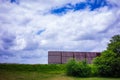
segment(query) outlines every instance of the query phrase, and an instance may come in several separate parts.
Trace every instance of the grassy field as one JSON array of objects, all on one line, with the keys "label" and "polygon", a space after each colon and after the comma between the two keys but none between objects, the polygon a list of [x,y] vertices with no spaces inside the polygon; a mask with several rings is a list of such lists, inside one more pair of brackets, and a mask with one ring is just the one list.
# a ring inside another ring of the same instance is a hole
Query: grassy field
[{"label": "grassy field", "polygon": [[61,64],[57,65],[59,64],[55,65],[33,65],[17,64],[0,64],[0,80],[120,80],[120,78],[106,78],[96,77],[82,78],[78,78],[74,77],[66,76],[65,71],[65,65],[59,65]]}]

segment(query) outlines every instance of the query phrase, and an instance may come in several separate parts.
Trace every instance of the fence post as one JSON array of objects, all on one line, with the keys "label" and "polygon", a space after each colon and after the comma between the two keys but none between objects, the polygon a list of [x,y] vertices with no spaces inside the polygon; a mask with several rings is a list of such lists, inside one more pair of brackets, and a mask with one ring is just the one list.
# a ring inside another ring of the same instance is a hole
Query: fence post
[{"label": "fence post", "polygon": [[61,53],[61,65],[62,63],[62,51]]},{"label": "fence post", "polygon": [[75,56],[73,51],[73,58],[75,61]]},{"label": "fence post", "polygon": [[85,52],[85,62],[87,62],[86,57],[87,52],[86,54]]}]

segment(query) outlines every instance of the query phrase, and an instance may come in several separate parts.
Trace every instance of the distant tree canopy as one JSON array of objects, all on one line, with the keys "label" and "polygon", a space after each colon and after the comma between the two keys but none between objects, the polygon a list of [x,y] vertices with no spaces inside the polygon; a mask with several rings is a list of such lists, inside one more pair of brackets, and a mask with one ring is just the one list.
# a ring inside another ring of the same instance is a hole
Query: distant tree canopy
[{"label": "distant tree canopy", "polygon": [[100,76],[113,77],[120,77],[120,35],[116,35],[111,38],[113,39],[111,39],[109,44],[108,45],[107,50],[103,51],[100,57],[95,58],[94,63],[95,66],[97,67],[98,73]]}]

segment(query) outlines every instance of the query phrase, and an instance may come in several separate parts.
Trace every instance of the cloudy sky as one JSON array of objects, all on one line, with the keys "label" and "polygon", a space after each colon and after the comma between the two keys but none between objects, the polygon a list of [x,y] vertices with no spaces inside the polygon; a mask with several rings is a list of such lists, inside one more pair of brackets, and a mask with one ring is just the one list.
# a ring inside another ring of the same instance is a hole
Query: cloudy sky
[{"label": "cloudy sky", "polygon": [[48,63],[48,51],[52,50],[57,51],[91,51],[89,52],[96,51],[101,51],[105,50],[109,41],[109,40],[113,35],[120,34],[120,7],[119,0],[0,0],[0,63],[22,63],[33,64],[37,64],[39,63],[44,64]]}]

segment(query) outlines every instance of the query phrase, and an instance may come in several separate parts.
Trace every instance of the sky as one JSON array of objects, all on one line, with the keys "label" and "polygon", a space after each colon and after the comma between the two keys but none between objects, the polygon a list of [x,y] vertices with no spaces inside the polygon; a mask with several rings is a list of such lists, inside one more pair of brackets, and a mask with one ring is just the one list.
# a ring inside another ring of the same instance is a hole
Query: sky
[{"label": "sky", "polygon": [[93,52],[101,52],[106,49],[108,43],[112,36],[119,34],[120,34],[120,5],[118,1],[119,0],[0,0],[0,63],[9,63],[30,64],[47,64],[48,62],[48,51],[72,51]]}]

